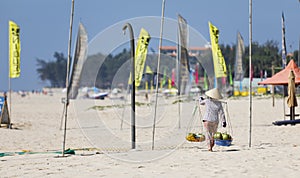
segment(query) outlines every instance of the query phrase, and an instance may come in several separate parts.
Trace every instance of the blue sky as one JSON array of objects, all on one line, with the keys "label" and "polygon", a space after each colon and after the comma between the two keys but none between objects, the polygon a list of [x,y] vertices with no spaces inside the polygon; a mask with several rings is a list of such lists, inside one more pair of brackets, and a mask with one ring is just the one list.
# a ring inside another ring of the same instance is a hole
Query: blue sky
[{"label": "blue sky", "polygon": [[[38,79],[36,71],[36,59],[54,60],[53,56],[54,52],[61,52],[67,55],[69,32],[69,26],[71,6],[71,0],[0,0],[0,58],[1,62],[0,69],[1,73],[0,78],[0,90],[8,90],[8,21],[12,20],[20,26],[21,30],[21,77],[15,79],[11,79],[11,88],[15,90],[25,89],[23,90],[40,89],[46,84]],[[177,20],[177,14],[181,14],[192,28],[201,34],[207,40],[209,40],[208,20],[220,29],[219,43],[234,45],[236,41],[236,35],[238,31],[242,34],[246,45],[248,46],[249,26],[249,0],[190,0],[186,1],[182,0],[166,0],[165,17]],[[146,16],[161,16],[161,0],[130,0],[126,1],[118,0],[75,0],[74,28],[73,29],[73,45],[75,41],[79,22],[83,23],[88,33],[89,42],[98,34],[102,33],[115,24],[126,22],[126,20]],[[285,16],[286,35],[287,51],[290,52],[298,49],[300,33],[299,29],[300,15],[300,4],[298,0],[290,0],[286,1],[278,0],[253,0],[253,40],[262,44],[269,40],[274,40],[281,44],[281,13],[284,12]],[[74,44],[71,50],[74,51]],[[134,34],[137,36],[138,32]]]}]

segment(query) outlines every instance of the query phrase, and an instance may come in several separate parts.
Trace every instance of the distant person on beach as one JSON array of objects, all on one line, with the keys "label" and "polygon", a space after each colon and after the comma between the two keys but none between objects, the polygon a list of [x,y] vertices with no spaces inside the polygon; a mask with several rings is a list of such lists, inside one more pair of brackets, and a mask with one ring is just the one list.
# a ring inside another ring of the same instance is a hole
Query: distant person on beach
[{"label": "distant person on beach", "polygon": [[214,142],[214,135],[217,131],[220,117],[222,120],[222,126],[226,128],[226,121],[224,111],[222,105],[222,103],[218,100],[223,98],[222,97],[222,96],[217,88],[213,88],[213,89],[207,91],[205,94],[207,96],[207,100],[202,97],[199,98],[200,105],[206,105],[206,108],[205,113],[203,118],[203,122],[204,128],[206,132],[206,137],[208,146],[208,150],[211,151],[215,143]]}]

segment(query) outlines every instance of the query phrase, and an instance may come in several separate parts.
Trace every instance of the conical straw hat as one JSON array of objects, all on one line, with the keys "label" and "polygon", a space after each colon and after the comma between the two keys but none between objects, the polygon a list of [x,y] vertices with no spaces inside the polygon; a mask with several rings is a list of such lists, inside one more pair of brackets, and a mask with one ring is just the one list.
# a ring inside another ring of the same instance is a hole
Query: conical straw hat
[{"label": "conical straw hat", "polygon": [[218,89],[216,88],[214,88],[210,90],[209,89],[206,93],[205,91],[205,95],[207,95],[209,97],[216,99],[222,99],[223,98]]}]

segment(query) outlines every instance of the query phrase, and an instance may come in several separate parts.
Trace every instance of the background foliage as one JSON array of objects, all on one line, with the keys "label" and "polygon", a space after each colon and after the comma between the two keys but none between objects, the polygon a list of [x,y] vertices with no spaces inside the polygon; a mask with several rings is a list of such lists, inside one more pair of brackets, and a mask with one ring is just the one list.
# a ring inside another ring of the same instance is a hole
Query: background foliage
[{"label": "background foliage", "polygon": [[[106,56],[102,54],[97,54],[92,56],[88,56],[87,62],[84,64],[83,75],[81,85],[86,86],[95,86],[101,88],[111,88],[111,83],[116,73],[122,65],[130,59],[130,52],[125,49],[123,51],[115,55],[110,54]],[[267,71],[268,77],[270,77],[272,72],[271,70],[272,64],[276,67],[282,67],[281,51],[278,47],[278,43],[274,41],[268,41],[261,45],[256,42],[253,42],[252,47],[252,64],[254,73],[254,77],[260,77],[262,71]],[[67,58],[62,53],[55,52],[53,56],[56,59],[47,61],[43,59],[36,59],[37,63],[37,72],[41,81],[47,81],[50,83],[50,87],[65,87]],[[221,44],[220,47],[226,62],[227,68],[231,66],[233,76],[234,73],[235,53],[236,45],[227,45]],[[245,77],[249,77],[249,47],[245,47],[245,54],[243,60],[243,67],[245,71]],[[152,70],[156,71],[155,65],[153,58],[158,57],[153,54],[147,56],[146,65],[152,66]],[[297,62],[299,51],[294,51],[292,54],[287,56],[287,63],[293,58],[297,64]],[[172,64],[165,63],[167,64],[161,64],[167,66]],[[189,61],[194,64],[195,60]],[[168,56],[162,56],[162,58],[166,58]],[[204,75],[200,71],[199,75]],[[163,62],[168,60],[160,60]],[[168,68],[172,68],[175,66],[171,66]],[[159,70],[163,72],[163,69]],[[128,76],[124,77],[128,79]]]}]

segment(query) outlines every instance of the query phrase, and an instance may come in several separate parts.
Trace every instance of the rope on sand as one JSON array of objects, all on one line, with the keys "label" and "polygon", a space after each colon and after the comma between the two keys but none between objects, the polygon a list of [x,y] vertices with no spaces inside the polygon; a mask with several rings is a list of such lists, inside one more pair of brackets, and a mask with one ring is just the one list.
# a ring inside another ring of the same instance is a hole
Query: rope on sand
[{"label": "rope on sand", "polygon": [[[127,152],[131,150],[130,148],[114,147],[110,147],[108,148],[76,148],[70,149],[70,148],[65,150],[64,154],[72,155],[76,155],[75,152],[80,151],[96,151],[95,155],[96,154],[104,153],[116,153]],[[0,152],[0,157],[9,156],[23,155],[40,154],[62,154],[62,151],[48,150],[44,152],[34,152],[30,150],[23,150],[20,152]],[[186,144],[180,144],[182,145],[177,145],[161,146],[157,146],[155,150],[168,150],[181,149],[185,149],[192,148],[189,146],[184,145]],[[148,151],[153,149],[147,147],[145,148],[143,148],[142,151]],[[80,155],[85,155],[83,154],[77,154]]]},{"label": "rope on sand", "polygon": [[[9,156],[21,155],[34,154],[62,154],[62,152],[60,151],[53,151],[39,152],[35,152],[28,150],[23,150],[20,152],[6,152],[0,153],[0,157]],[[64,154],[68,154],[72,155],[75,154],[75,151],[71,149],[68,149],[64,151]]]}]

